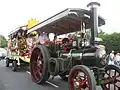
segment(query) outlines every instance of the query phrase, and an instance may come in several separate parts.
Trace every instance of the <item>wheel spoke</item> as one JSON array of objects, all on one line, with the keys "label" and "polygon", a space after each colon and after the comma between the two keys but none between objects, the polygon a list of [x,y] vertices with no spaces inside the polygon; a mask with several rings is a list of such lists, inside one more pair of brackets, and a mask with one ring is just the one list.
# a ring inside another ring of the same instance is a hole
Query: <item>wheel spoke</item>
[{"label": "wheel spoke", "polygon": [[114,73],[114,76],[116,76],[116,70]]},{"label": "wheel spoke", "polygon": [[109,76],[106,78],[111,79],[113,78],[110,76],[110,69],[108,74],[107,72],[105,73]]},{"label": "wheel spoke", "polygon": [[37,61],[38,59],[38,61],[42,59],[41,55],[38,55]]},{"label": "wheel spoke", "polygon": [[37,62],[35,61],[31,62],[36,65],[37,65]]},{"label": "wheel spoke", "polygon": [[115,84],[114,83],[114,87],[118,87],[116,88],[120,89],[120,87]]},{"label": "wheel spoke", "polygon": [[117,82],[120,82],[120,79],[119,81],[120,77],[119,79],[116,78]]},{"label": "wheel spoke", "polygon": [[42,71],[42,67],[43,69],[42,63],[39,62],[42,62],[43,59],[40,51],[37,51],[35,55],[37,57],[33,59],[35,60],[32,61],[33,67],[32,65],[33,71],[33,76],[34,76],[36,81],[39,81],[41,78],[42,73],[41,75]]},{"label": "wheel spoke", "polygon": [[38,71],[36,71],[38,70],[34,71],[34,76],[36,80],[38,80],[38,76],[37,75]]},{"label": "wheel spoke", "polygon": [[42,68],[37,66],[37,69],[41,74],[43,70]]},{"label": "wheel spoke", "polygon": [[37,80],[40,80],[41,76],[38,71],[36,74]]},{"label": "wheel spoke", "polygon": [[40,68],[39,70],[37,66],[36,71],[36,73],[35,74],[38,79],[40,79],[42,74],[42,72]]},{"label": "wheel spoke", "polygon": [[116,87],[114,82],[114,90],[116,90]]}]

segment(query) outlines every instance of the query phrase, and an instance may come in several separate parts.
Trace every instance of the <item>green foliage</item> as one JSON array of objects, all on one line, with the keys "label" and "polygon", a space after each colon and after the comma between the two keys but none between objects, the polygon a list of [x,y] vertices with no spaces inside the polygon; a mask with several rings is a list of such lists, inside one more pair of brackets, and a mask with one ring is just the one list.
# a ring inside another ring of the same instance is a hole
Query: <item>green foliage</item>
[{"label": "green foliage", "polygon": [[100,32],[99,37],[103,39],[104,40],[100,43],[104,45],[105,45],[108,52],[112,52],[110,51],[113,50],[117,52],[119,52],[120,50],[120,33],[115,33],[109,34],[101,33]]},{"label": "green foliage", "polygon": [[0,48],[2,48],[7,47],[7,43],[6,38],[2,35],[0,35]]}]

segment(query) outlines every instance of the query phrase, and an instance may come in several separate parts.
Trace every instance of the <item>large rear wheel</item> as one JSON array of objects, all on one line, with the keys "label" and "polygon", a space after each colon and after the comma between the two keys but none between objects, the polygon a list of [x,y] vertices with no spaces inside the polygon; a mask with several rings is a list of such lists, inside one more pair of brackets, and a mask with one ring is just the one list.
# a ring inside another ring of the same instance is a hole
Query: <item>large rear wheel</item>
[{"label": "large rear wheel", "polygon": [[77,65],[75,66],[71,69],[71,70],[69,74],[68,83],[69,81],[69,90],[96,90],[96,82],[93,74],[88,67],[87,67],[83,65]]},{"label": "large rear wheel", "polygon": [[103,81],[101,87],[102,85],[103,90],[120,90],[120,67],[115,65],[109,65],[105,68],[105,72]]},{"label": "large rear wheel", "polygon": [[49,54],[49,52],[45,50],[48,50],[44,48],[47,48],[42,46],[37,46],[33,51],[31,56],[30,65],[30,69],[32,80],[36,83],[41,84],[48,80],[49,76],[48,69],[48,62],[49,58],[50,58],[48,54]]}]

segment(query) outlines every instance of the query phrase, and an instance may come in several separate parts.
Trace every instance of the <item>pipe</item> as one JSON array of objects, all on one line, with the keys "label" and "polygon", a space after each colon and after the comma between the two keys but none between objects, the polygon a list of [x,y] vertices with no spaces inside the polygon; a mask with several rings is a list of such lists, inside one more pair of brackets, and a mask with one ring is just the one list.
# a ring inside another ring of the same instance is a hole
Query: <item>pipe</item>
[{"label": "pipe", "polygon": [[95,37],[98,37],[98,15],[97,8],[101,5],[97,2],[91,2],[86,6],[89,7],[90,7],[90,13],[91,11],[90,18],[90,23],[91,25],[90,24],[91,28],[91,44],[94,45]]}]

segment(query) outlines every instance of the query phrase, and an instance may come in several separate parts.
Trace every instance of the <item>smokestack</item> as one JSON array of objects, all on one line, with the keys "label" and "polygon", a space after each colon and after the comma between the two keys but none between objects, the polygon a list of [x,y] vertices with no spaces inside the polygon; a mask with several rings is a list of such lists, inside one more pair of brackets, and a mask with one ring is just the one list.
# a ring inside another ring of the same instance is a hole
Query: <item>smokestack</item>
[{"label": "smokestack", "polygon": [[90,17],[91,21],[90,19],[91,31],[91,44],[94,45],[95,37],[98,37],[98,15],[97,8],[101,5],[97,2],[91,2],[86,6],[89,7],[90,7],[91,14]]}]

